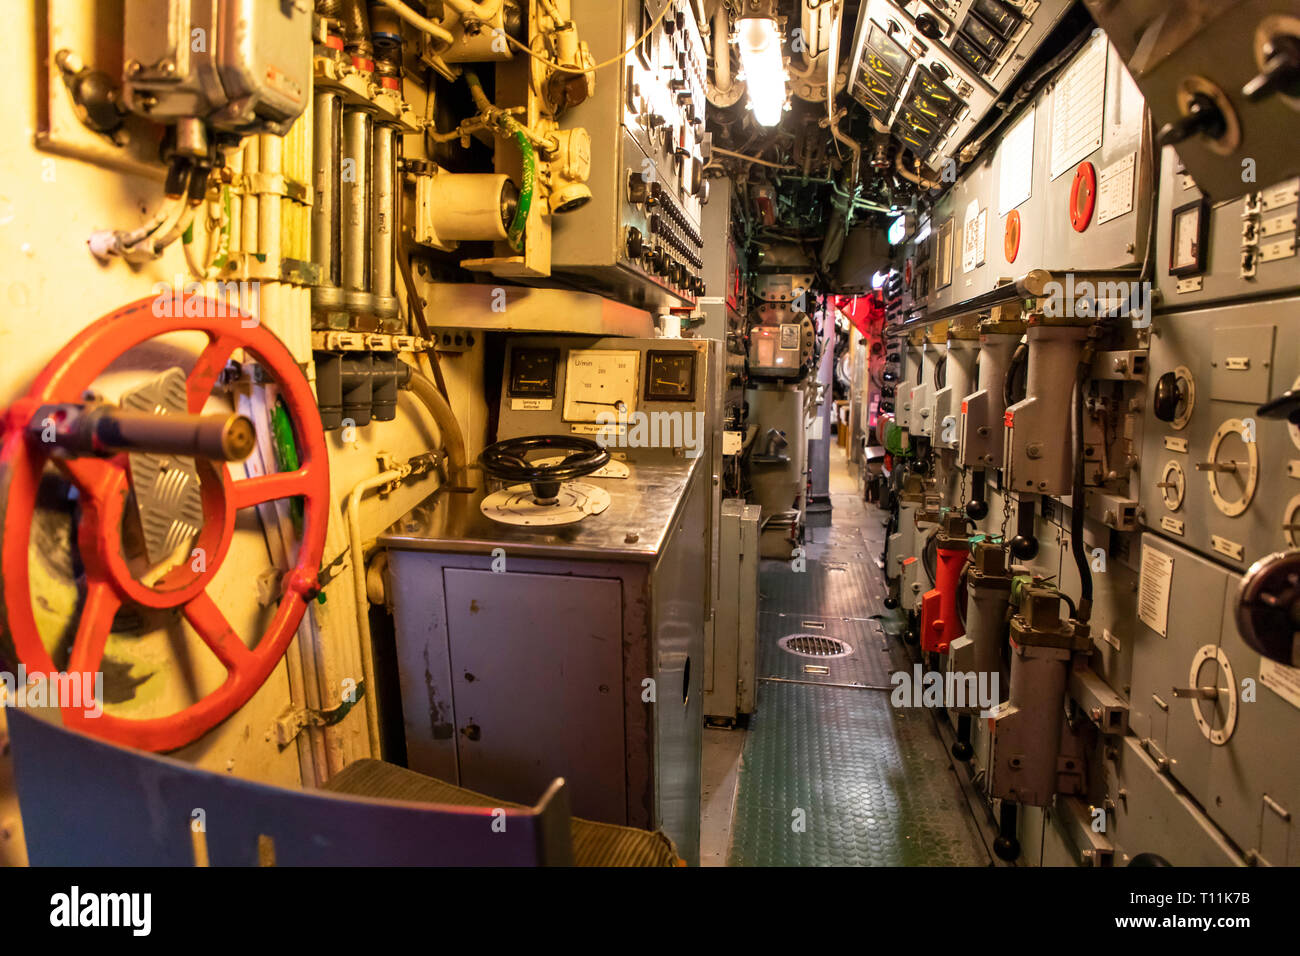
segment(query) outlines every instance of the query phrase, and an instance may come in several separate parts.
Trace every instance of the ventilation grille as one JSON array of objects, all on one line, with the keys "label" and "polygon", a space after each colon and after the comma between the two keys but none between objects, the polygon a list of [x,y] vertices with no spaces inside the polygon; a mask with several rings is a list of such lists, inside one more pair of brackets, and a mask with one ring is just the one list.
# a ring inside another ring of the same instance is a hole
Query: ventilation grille
[{"label": "ventilation grille", "polygon": [[780,639],[778,645],[788,653],[803,657],[822,659],[846,657],[854,652],[852,646],[839,639],[811,633],[795,633]]}]

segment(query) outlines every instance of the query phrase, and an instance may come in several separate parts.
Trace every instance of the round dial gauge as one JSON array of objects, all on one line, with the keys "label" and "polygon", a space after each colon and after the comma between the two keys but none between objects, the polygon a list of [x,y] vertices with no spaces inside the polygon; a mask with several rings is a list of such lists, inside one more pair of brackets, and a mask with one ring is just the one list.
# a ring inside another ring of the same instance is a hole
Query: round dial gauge
[{"label": "round dial gauge", "polygon": [[1259,456],[1253,428],[1249,428],[1239,419],[1229,419],[1222,423],[1212,439],[1209,451],[1209,461],[1197,465],[1198,470],[1206,471],[1212,498],[1216,506],[1225,515],[1235,517],[1245,512],[1253,499],[1258,485]]},{"label": "round dial gauge", "polygon": [[571,349],[568,355],[564,396],[563,419],[568,422],[601,422],[630,417],[636,409],[639,383],[638,369],[639,351],[588,349]]},{"label": "round dial gauge", "polygon": [[1204,645],[1194,657],[1189,672],[1189,687],[1194,693],[1190,694],[1194,718],[1201,733],[1214,745],[1221,746],[1227,743],[1235,730],[1238,707],[1236,682],[1226,653],[1215,645]]},{"label": "round dial gauge", "polygon": [[1164,467],[1161,480],[1158,484],[1165,507],[1172,512],[1180,509],[1184,500],[1186,488],[1185,474],[1181,466],[1178,462],[1171,460]]}]

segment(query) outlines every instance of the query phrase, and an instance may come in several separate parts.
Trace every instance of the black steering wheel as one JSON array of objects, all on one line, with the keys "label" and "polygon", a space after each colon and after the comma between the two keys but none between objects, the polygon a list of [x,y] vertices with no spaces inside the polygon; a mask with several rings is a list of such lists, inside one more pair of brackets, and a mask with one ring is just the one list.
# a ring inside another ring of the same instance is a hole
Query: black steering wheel
[{"label": "black steering wheel", "polygon": [[[487,447],[478,458],[485,473],[495,478],[513,483],[528,483],[539,504],[555,504],[562,482],[589,474],[603,467],[611,459],[608,450],[593,439],[572,435],[543,435],[514,438],[497,442]],[[527,455],[536,451],[550,451],[567,453],[561,461],[546,466],[527,461]]]}]

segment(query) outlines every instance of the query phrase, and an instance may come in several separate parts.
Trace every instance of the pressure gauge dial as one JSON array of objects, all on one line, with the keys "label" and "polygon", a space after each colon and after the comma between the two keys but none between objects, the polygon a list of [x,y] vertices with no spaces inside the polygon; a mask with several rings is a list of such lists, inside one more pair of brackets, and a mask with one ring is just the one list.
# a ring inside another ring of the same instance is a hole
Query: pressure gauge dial
[{"label": "pressure gauge dial", "polygon": [[693,401],[695,396],[695,367],[696,353],[692,350],[649,350],[647,354],[647,364],[644,396],[647,401]]},{"label": "pressure gauge dial", "polygon": [[554,398],[556,394],[556,378],[559,350],[544,348],[516,348],[511,352],[508,394],[510,398]]},{"label": "pressure gauge dial", "polygon": [[630,350],[573,349],[568,354],[564,400],[563,419],[568,422],[593,422],[630,417],[636,408],[638,389],[638,369],[639,351]]},{"label": "pressure gauge dial", "polygon": [[1163,502],[1168,511],[1174,512],[1181,508],[1185,497],[1186,485],[1185,474],[1180,464],[1176,461],[1170,460],[1164,467],[1161,479],[1157,486],[1160,490]]},{"label": "pressure gauge dial", "polygon": [[1247,426],[1241,419],[1229,419],[1222,423],[1211,441],[1208,462],[1197,463],[1197,469],[1206,472],[1212,499],[1222,513],[1231,517],[1239,516],[1247,510],[1257,490],[1259,469],[1259,455],[1253,425]]}]

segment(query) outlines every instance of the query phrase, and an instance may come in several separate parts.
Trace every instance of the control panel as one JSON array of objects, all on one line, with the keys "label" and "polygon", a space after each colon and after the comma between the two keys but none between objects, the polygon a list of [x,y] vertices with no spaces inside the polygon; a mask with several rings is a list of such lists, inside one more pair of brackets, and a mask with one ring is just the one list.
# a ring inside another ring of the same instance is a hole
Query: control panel
[{"label": "control panel", "polygon": [[1070,6],[1062,0],[914,0],[898,3],[882,0],[867,0],[860,9],[849,76],[849,93],[879,123],[891,129],[893,136],[925,164],[940,169],[943,159],[956,156],[958,148],[1017,75],[1030,55]]},{"label": "control panel", "polygon": [[658,0],[627,0],[617,4],[574,4],[589,32],[593,54],[599,62],[615,55],[649,30],[649,34],[625,60],[623,70],[602,74],[594,95],[570,113],[575,121],[590,130],[593,143],[602,144],[592,155],[593,201],[567,216],[554,228],[552,252],[553,272],[582,275],[606,293],[643,308],[663,308],[693,304],[704,292],[701,212],[711,187],[703,171],[709,156],[709,139],[705,131],[706,56],[692,5],[684,0]]},{"label": "control panel", "polygon": [[633,460],[666,456],[698,457],[710,448],[719,413],[715,394],[721,383],[710,383],[710,350],[719,346],[710,340],[601,338],[562,336],[519,336],[508,343],[501,394],[498,439],[535,435],[584,435],[605,443],[615,458]]}]

